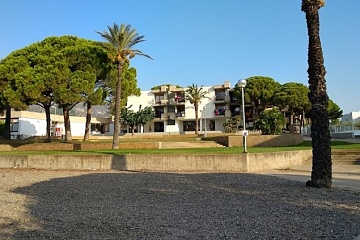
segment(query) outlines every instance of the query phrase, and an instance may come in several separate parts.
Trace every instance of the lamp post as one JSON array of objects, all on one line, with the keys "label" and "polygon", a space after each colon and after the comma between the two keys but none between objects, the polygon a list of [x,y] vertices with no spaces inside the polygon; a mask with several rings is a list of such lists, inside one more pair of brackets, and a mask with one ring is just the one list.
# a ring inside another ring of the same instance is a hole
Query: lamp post
[{"label": "lamp post", "polygon": [[204,137],[206,137],[207,126],[206,121],[206,106],[204,106],[203,110],[204,108],[204,123],[205,127],[204,132]]},{"label": "lamp post", "polygon": [[246,139],[248,132],[247,132],[245,124],[246,124],[245,119],[245,113],[244,96],[244,89],[247,83],[246,80],[243,79],[238,81],[237,86],[239,86],[241,88],[242,98],[242,111],[243,125],[243,129],[242,133],[243,137],[243,144],[244,148],[243,152],[246,153],[247,153],[247,144]]}]

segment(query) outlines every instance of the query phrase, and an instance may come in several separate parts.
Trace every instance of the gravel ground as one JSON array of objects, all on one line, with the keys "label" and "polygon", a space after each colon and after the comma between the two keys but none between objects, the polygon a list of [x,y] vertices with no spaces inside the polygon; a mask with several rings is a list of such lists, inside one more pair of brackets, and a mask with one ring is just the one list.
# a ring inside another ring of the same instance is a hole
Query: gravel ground
[{"label": "gravel ground", "polygon": [[307,188],[304,183],[258,174],[218,174],[198,173],[194,174],[170,173],[155,173],[59,171],[21,170],[0,170],[0,239],[352,239],[360,234],[360,194],[348,190]]}]

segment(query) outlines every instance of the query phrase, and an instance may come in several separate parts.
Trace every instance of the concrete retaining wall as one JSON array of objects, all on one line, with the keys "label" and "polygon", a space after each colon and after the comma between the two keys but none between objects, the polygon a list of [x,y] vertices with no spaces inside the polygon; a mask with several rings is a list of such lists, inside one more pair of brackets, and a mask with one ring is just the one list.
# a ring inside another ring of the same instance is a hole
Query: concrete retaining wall
[{"label": "concrete retaining wall", "polygon": [[[288,146],[292,146],[297,145],[303,142],[303,136],[300,134],[293,134],[271,135],[258,135],[260,134],[252,135],[250,134],[247,138],[247,146],[252,147],[267,147]],[[237,135],[235,136],[231,136],[219,137],[221,138],[226,138],[226,140],[224,139],[220,142],[227,144],[225,146],[231,147],[238,146],[243,146],[243,136]]]},{"label": "concrete retaining wall", "polygon": [[285,168],[302,164],[312,156],[312,150],[306,150],[302,151],[295,151],[251,154],[225,155],[144,155],[140,154],[114,155],[0,155],[0,168],[38,169],[75,170],[113,170],[136,171],[147,171],[204,172],[254,172],[268,169]]}]

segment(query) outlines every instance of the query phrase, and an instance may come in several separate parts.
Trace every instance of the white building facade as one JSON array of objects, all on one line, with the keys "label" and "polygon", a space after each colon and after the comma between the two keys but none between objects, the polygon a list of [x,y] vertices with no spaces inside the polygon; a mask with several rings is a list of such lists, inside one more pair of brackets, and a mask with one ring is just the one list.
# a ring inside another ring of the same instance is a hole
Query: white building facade
[{"label": "white building facade", "polygon": [[[10,133],[12,138],[36,136],[46,136],[46,118],[45,113],[32,112],[28,111],[12,111],[11,114]],[[91,121],[91,134],[95,135],[108,134],[112,134],[112,122],[111,118],[95,118],[93,117]],[[80,117],[70,116],[71,131],[73,137],[82,137],[85,132],[85,117]],[[64,119],[62,115],[51,114],[51,136],[61,136],[65,133],[64,124]],[[5,116],[1,116],[2,120],[5,121]]]},{"label": "white building facade", "polygon": [[[141,96],[132,96],[128,98],[127,106],[132,110],[136,112],[139,108],[152,107],[154,111],[155,118],[149,122],[139,131],[144,133],[153,132],[177,133],[181,134],[185,133],[189,133],[193,134],[195,130],[195,106],[185,99],[185,94],[186,88],[181,88],[171,85],[168,86],[164,85],[159,88],[148,91],[141,91]],[[206,98],[202,99],[198,109],[199,125],[199,132],[224,132],[224,123],[230,118],[240,114],[240,107],[238,101],[232,97],[232,93],[229,81],[225,81],[223,85],[207,86],[203,87],[203,90],[208,92]]]}]

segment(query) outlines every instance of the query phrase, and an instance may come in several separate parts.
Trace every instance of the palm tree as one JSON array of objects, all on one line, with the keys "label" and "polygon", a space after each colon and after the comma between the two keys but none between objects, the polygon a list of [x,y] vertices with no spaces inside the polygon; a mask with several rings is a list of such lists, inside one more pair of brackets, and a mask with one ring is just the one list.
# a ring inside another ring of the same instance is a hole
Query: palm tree
[{"label": "palm tree", "polygon": [[320,38],[319,29],[319,9],[325,5],[324,0],[302,0],[301,10],[305,12],[309,39],[308,54],[308,66],[309,87],[310,91],[308,96],[312,105],[311,110],[311,130],[313,157],[311,180],[306,183],[307,186],[326,188],[331,188],[332,180],[332,170],[331,151],[329,125],[329,120],[327,111],[328,103],[328,97],[326,88],[325,71],[323,55]]},{"label": "palm tree", "polygon": [[119,27],[115,22],[112,27],[107,25],[108,31],[100,32],[96,32],[99,34],[107,41],[106,47],[108,51],[109,58],[117,65],[117,69],[118,73],[116,86],[114,126],[113,143],[111,148],[115,149],[119,148],[119,143],[120,117],[120,113],[121,105],[120,107],[121,95],[121,80],[122,70],[124,65],[129,62],[129,60],[137,55],[144,56],[148,58],[153,59],[151,57],[143,53],[139,50],[133,49],[134,46],[139,43],[145,41],[144,36],[140,36],[135,29],[132,29],[130,25],[126,25],[122,24]]},{"label": "palm tree", "polygon": [[203,86],[199,87],[197,85],[192,84],[192,85],[187,87],[185,98],[186,100],[190,101],[190,103],[194,105],[195,109],[195,134],[198,135],[198,111],[199,103],[200,105],[202,99],[207,98],[209,98],[205,96],[209,93],[203,89]]}]

